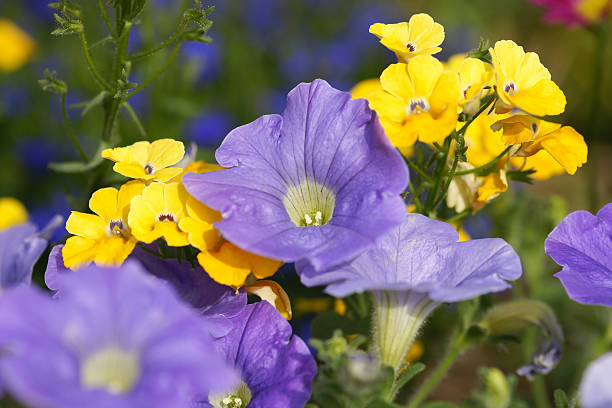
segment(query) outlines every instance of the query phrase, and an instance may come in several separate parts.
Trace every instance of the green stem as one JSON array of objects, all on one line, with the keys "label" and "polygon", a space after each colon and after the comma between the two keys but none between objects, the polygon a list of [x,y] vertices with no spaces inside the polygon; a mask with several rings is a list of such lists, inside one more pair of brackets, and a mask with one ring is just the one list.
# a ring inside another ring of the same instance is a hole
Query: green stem
[{"label": "green stem", "polygon": [[104,79],[99,73],[91,57],[87,43],[84,31],[80,31],[79,35],[81,43],[87,63],[89,70],[92,74],[94,78],[102,88],[110,91],[111,87]]},{"label": "green stem", "polygon": [[76,135],[73,130],[68,118],[66,110],[66,94],[65,92],[61,94],[61,107],[63,120],[70,137],[72,141],[79,153],[83,162],[88,163],[89,160],[78,139]]},{"label": "green stem", "polygon": [[433,207],[434,211],[438,206],[445,198],[451,183],[455,175],[459,159],[456,153],[450,170],[447,176],[447,179],[439,196],[434,203]]},{"label": "green stem", "polygon": [[482,113],[496,100],[496,94],[492,94],[485,97],[485,101],[477,112],[461,127],[457,133],[462,134],[464,134],[470,124]]},{"label": "green stem", "polygon": [[172,53],[166,62],[152,75],[133,90],[130,93],[127,98],[128,99],[132,97],[136,94],[141,91],[152,82],[170,66],[177,54],[181,46],[181,42],[178,42],[172,52]]},{"label": "green stem", "polygon": [[122,104],[123,108],[127,111],[137,128],[141,136],[146,139],[148,138],[146,131],[143,126],[136,113],[128,102],[127,101]]},{"label": "green stem", "polygon": [[111,36],[107,36],[103,38],[90,45],[88,49],[91,51],[93,49],[101,45],[107,43],[105,42],[113,41],[113,37]]},{"label": "green stem", "polygon": [[114,40],[117,40],[117,35],[112,26],[109,19],[103,4],[101,0],[97,0],[97,3],[105,23],[107,27],[109,32]]},{"label": "green stem", "polygon": [[404,157],[406,163],[413,169],[426,181],[431,184],[433,184],[433,180],[421,169],[415,164],[413,163],[408,159]]},{"label": "green stem", "polygon": [[428,397],[430,393],[439,383],[454,363],[456,359],[465,348],[463,333],[457,333],[453,338],[446,354],[434,371],[428,378],[419,388],[407,407],[410,408],[416,408]]},{"label": "green stem", "polygon": [[547,389],[545,381],[545,377],[541,375],[536,375],[531,383],[531,387],[533,394],[536,408],[549,408],[551,407]]},{"label": "green stem", "polygon": [[128,59],[132,61],[152,55],[171,44],[182,34],[187,22],[184,18],[181,23],[174,33],[166,40],[154,47],[148,50],[143,51],[129,56]]},{"label": "green stem", "polygon": [[445,139],[444,144],[441,148],[441,151],[434,154],[443,153],[442,157],[437,158],[438,162],[434,171],[435,182],[433,188],[428,192],[425,206],[424,210],[427,214],[430,212],[438,191],[441,180],[441,174],[443,170],[447,160],[448,155],[450,148],[451,138],[450,136]]},{"label": "green stem", "polygon": [[483,165],[467,170],[455,172],[455,176],[464,175],[472,173],[475,173],[488,168],[492,166],[500,159],[506,154],[508,153],[513,146],[508,146],[497,156],[495,158],[488,162]]}]

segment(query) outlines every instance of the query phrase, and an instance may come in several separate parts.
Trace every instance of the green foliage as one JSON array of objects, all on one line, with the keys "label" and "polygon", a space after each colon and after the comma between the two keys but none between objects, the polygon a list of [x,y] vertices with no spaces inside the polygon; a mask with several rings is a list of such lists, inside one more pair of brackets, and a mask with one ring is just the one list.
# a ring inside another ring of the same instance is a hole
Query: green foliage
[{"label": "green foliage", "polygon": [[470,398],[462,402],[461,406],[464,408],[529,408],[526,402],[515,396],[516,387],[518,380],[515,375],[504,375],[501,370],[494,368],[490,368],[482,367],[479,371],[482,386],[479,390],[475,391]]},{"label": "green foliage", "polygon": [[576,403],[568,398],[564,391],[560,389],[558,389],[554,391],[554,398],[555,408],[574,408],[576,407]]},{"label": "green foliage", "polygon": [[478,48],[469,52],[467,56],[472,58],[476,58],[488,63],[491,63],[491,56],[489,52],[489,49],[491,46],[490,40],[481,37],[480,39]]},{"label": "green foliage", "polygon": [[65,94],[67,91],[67,86],[65,82],[57,78],[56,71],[50,72],[48,68],[44,72],[44,78],[37,81],[38,82],[43,91],[49,92],[57,94]]}]

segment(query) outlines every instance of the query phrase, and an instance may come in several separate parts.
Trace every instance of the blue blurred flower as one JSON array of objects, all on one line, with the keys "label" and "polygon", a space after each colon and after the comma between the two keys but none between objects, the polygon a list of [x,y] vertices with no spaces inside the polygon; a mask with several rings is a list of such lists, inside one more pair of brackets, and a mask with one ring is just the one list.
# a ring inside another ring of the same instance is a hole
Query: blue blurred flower
[{"label": "blue blurred flower", "polygon": [[31,96],[28,89],[21,87],[13,87],[7,84],[3,84],[3,86],[0,90],[0,116],[17,116],[27,114],[30,110],[30,100]]},{"label": "blue blurred flower", "polygon": [[[60,215],[66,220],[70,214],[70,207],[65,194],[61,192],[56,192],[52,197],[43,204],[36,206],[27,205],[28,208],[33,208],[30,211],[30,220],[41,229],[48,225],[55,216]],[[67,233],[64,223],[61,226],[54,230],[53,234],[49,238],[49,242],[60,242]]]},{"label": "blue blurred flower", "polygon": [[48,172],[48,163],[59,160],[60,154],[57,144],[43,138],[19,139],[15,145],[15,153],[22,165],[35,176]]},{"label": "blue blurred flower", "polygon": [[186,140],[189,142],[194,142],[200,146],[213,148],[218,146],[223,139],[235,125],[236,121],[228,112],[218,110],[216,111],[208,111],[191,122],[187,128],[187,135]]},{"label": "blue blurred flower", "polygon": [[187,60],[189,64],[195,65],[196,73],[196,80],[200,82],[206,82],[215,80],[220,73],[221,55],[217,41],[209,44],[193,42],[187,42],[182,45],[181,53]]}]

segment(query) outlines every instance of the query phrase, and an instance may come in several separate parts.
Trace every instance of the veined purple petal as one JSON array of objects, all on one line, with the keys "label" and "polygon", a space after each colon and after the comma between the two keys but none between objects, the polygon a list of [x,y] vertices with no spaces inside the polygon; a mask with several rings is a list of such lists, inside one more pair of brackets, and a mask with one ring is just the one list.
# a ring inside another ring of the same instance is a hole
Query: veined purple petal
[{"label": "veined purple petal", "polygon": [[507,281],[517,279],[521,274],[520,259],[511,246],[501,239],[482,239],[460,242],[456,230],[451,225],[416,214],[406,214],[404,221],[401,225],[393,229],[380,239],[375,246],[354,259],[339,266],[320,273],[306,263],[297,263],[296,267],[303,283],[308,286],[327,285],[326,291],[335,297],[343,297],[351,294],[368,290],[412,291],[427,294],[430,299],[437,302],[454,302],[509,288]]},{"label": "veined purple petal", "polygon": [[200,174],[187,174],[183,180],[190,193],[207,205],[222,212],[223,220],[215,225],[227,239],[248,251],[289,262],[304,260],[318,270],[335,265],[357,254],[373,244],[384,233],[401,222],[406,208],[399,195],[407,185],[408,170],[401,156],[390,144],[374,112],[370,110],[365,100],[350,100],[350,94],[333,89],[322,79],[299,85],[289,93],[286,108],[282,115],[266,115],[229,133],[215,154],[219,164],[230,169]]},{"label": "veined purple petal", "polygon": [[564,268],[554,276],[560,279],[569,297],[579,303],[612,306],[612,202],[603,207],[596,216],[586,211],[577,211],[570,214],[550,233],[545,242],[545,252]]},{"label": "veined purple petal", "polygon": [[38,259],[47,246],[47,240],[39,236],[37,227],[29,223],[14,226],[10,228],[0,231],[0,291],[23,284],[29,284],[31,280],[31,276],[33,268]]}]

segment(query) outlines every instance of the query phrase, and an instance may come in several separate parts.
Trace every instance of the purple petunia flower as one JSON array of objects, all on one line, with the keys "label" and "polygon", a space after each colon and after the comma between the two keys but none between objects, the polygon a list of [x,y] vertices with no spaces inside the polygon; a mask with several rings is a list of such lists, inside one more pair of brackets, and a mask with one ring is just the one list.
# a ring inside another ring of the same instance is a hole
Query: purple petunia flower
[{"label": "purple petunia flower", "polygon": [[268,408],[272,407],[295,408],[302,408],[310,397],[311,383],[316,373],[316,364],[306,344],[297,336],[292,336],[291,327],[278,311],[267,302],[264,301],[248,305],[242,313],[233,319],[234,327],[226,337],[216,340],[216,347],[229,363],[239,370],[242,381],[240,385],[225,392],[209,394],[207,402],[203,401],[198,406],[203,407],[233,407]]},{"label": "purple petunia flower", "polygon": [[8,228],[0,231],[0,293],[7,289],[24,284],[28,285],[30,283],[33,269],[37,261],[47,246],[47,240],[44,233],[40,233],[35,225],[29,223],[25,223]]},{"label": "purple petunia flower", "polygon": [[598,358],[588,366],[583,376],[579,393],[582,408],[608,408],[612,406],[612,390],[609,385],[610,375],[612,372],[612,352],[608,352]]},{"label": "purple petunia flower", "polygon": [[221,212],[224,219],[214,225],[224,237],[247,251],[288,262],[306,260],[316,269],[323,269],[337,264],[357,254],[375,243],[376,239],[401,222],[405,212],[405,205],[399,195],[407,185],[408,170],[401,156],[389,143],[374,112],[370,110],[365,100],[350,100],[350,94],[333,89],[323,79],[299,85],[289,93],[283,115],[266,115],[229,133],[216,153],[217,162],[228,169],[207,173],[185,175],[183,181],[190,193],[205,204]]},{"label": "purple petunia flower", "polygon": [[[244,288],[237,293],[234,289],[216,282],[200,267],[192,267],[190,263],[186,261],[180,263],[173,259],[162,259],[148,253],[140,248],[135,248],[128,260],[137,261],[151,274],[171,284],[182,299],[196,309],[204,319],[211,335],[215,338],[224,336],[231,330],[232,324],[230,319],[241,312],[248,302]],[[60,289],[63,277],[66,273],[73,272],[64,266],[62,252],[63,245],[58,245],[52,249],[45,274],[45,282],[50,289],[55,290]]]},{"label": "purple petunia flower", "polygon": [[612,202],[603,207],[595,216],[586,211],[577,211],[570,214],[550,233],[545,242],[545,252],[564,268],[554,276],[560,279],[569,297],[579,303],[612,306]]},{"label": "purple petunia flower", "polygon": [[233,386],[236,379],[235,371],[216,353],[205,324],[194,310],[181,302],[175,292],[156,278],[149,275],[136,263],[129,262],[120,268],[89,267],[61,278],[61,290],[54,299],[32,287],[17,288],[0,297],[0,342],[3,352],[0,362],[0,375],[7,390],[23,403],[33,406],[58,407],[189,407],[196,396],[204,390],[217,391]]},{"label": "purple petunia flower", "polygon": [[459,242],[458,233],[452,225],[417,214],[406,214],[403,223],[386,234],[375,246],[351,261],[321,273],[304,262],[297,262],[296,268],[306,286],[327,285],[326,292],[337,297],[344,297],[354,293],[369,291],[373,293],[376,307],[374,317],[376,330],[375,336],[383,362],[397,369],[425,318],[441,303],[460,301],[509,288],[510,284],[505,281],[519,278],[522,270],[519,257],[509,244],[498,238],[481,239]]}]

